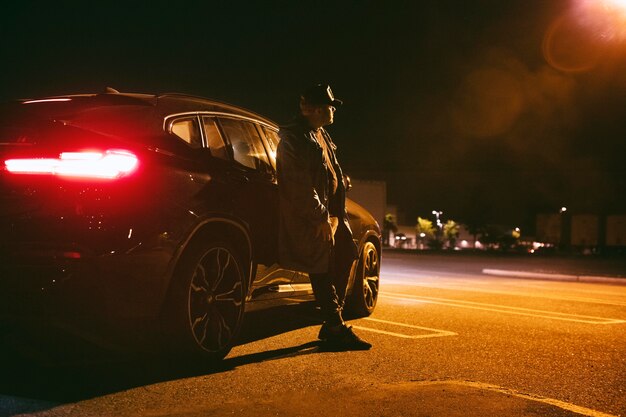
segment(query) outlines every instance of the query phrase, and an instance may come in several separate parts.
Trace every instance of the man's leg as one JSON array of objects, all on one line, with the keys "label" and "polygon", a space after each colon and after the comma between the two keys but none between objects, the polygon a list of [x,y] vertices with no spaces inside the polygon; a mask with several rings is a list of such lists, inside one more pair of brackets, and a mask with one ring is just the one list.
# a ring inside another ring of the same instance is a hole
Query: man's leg
[{"label": "man's leg", "polygon": [[341,314],[342,307],[339,300],[334,283],[334,276],[329,272],[323,273],[313,273],[309,274],[310,279],[314,294],[321,311],[324,322],[332,326],[343,325],[343,320]]},{"label": "man's leg", "polygon": [[363,340],[354,333],[351,327],[346,326],[341,315],[351,268],[354,261],[354,251],[351,235],[346,229],[342,233],[338,231],[335,237],[335,244],[331,256],[330,271],[326,274],[310,274],[313,291],[322,311],[324,321],[318,337],[325,341],[328,348],[335,350],[368,350],[372,345]]},{"label": "man's leg", "polygon": [[351,233],[340,223],[335,238],[334,256],[332,260],[331,269],[331,273],[333,277],[333,283],[337,294],[339,305],[343,308],[345,300],[347,287],[349,280],[351,270],[355,261],[354,253],[355,249]]},{"label": "man's leg", "polygon": [[329,267],[329,271],[325,273],[315,273],[309,274],[314,294],[317,302],[320,307],[324,321],[332,325],[336,325],[343,324],[342,311],[345,299],[347,286],[351,270],[354,260],[352,246],[353,244],[351,234],[346,230],[344,226],[340,225],[335,235],[335,245],[333,245],[330,256]]}]

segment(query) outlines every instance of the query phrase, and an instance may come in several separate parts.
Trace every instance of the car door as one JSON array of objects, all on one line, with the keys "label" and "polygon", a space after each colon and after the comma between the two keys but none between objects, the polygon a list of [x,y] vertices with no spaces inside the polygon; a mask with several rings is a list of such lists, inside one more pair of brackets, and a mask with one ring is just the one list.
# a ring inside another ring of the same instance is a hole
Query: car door
[{"label": "car door", "polygon": [[216,119],[225,138],[232,157],[231,177],[238,180],[238,192],[234,193],[236,200],[233,205],[236,214],[249,224],[253,243],[254,258],[256,270],[256,277],[253,283],[253,296],[258,296],[263,298],[287,295],[291,290],[290,284],[295,272],[282,269],[278,264],[278,194],[275,167],[275,156],[272,160],[272,152],[264,138],[260,126],[251,120],[222,116]]},{"label": "car door", "polygon": [[[264,125],[260,127],[268,152],[272,166],[276,170],[276,153],[279,141],[280,141],[277,130],[270,126]],[[300,271],[293,271],[292,290],[293,288],[294,294],[292,295],[302,295],[311,293],[312,289],[310,285],[310,281],[308,273]],[[278,199],[277,188],[276,189],[276,199]]]}]

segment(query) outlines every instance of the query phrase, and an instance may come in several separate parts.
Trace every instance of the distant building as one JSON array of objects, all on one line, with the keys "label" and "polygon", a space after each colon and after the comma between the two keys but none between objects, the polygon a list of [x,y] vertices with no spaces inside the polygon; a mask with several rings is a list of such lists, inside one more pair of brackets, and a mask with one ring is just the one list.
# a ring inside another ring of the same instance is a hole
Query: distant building
[{"label": "distant building", "polygon": [[553,213],[549,214],[538,214],[536,220],[536,239],[541,242],[552,244],[557,244],[561,243],[562,229],[562,220],[563,216],[560,214]]},{"label": "distant building", "polygon": [[626,215],[613,215],[607,216],[606,223],[606,247],[622,247],[626,246]]},{"label": "distant building", "polygon": [[597,247],[599,244],[599,215],[581,214],[571,216],[571,242],[570,240],[571,246],[582,248]]},{"label": "distant building", "polygon": [[387,196],[386,181],[373,181],[367,180],[351,179],[352,188],[348,194],[348,198],[349,198],[365,208],[370,212],[382,228],[385,215],[387,212]]},{"label": "distant building", "polygon": [[552,245],[558,245],[563,248],[569,247],[579,250],[586,251],[605,248],[610,251],[623,250],[626,246],[626,214],[605,216],[598,214],[564,214],[550,213],[552,214],[537,214],[536,242]]}]

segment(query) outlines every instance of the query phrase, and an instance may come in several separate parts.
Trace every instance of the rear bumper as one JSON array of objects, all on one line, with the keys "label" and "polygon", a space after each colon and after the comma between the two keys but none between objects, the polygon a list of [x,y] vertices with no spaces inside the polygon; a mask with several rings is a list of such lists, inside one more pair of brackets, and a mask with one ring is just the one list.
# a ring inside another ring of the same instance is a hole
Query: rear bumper
[{"label": "rear bumper", "polygon": [[0,255],[0,324],[7,324],[13,327],[33,327],[58,328],[72,334],[81,335],[94,340],[134,338],[138,332],[153,332],[158,326],[158,320],[168,281],[168,270],[173,253],[161,248],[142,248],[122,254],[93,255],[84,249],[80,250],[70,245],[57,245],[56,249],[48,245],[31,244],[10,248],[4,247]]}]

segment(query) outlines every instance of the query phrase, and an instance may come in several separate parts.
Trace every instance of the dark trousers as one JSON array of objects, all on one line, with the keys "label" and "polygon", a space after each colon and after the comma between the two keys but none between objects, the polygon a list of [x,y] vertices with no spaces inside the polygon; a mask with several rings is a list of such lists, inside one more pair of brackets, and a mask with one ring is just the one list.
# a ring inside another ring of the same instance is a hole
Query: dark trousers
[{"label": "dark trousers", "polygon": [[329,267],[329,271],[322,273],[313,273],[309,274],[312,287],[316,300],[321,310],[324,321],[332,325],[337,325],[343,323],[342,312],[345,299],[347,286],[352,266],[355,260],[354,253],[354,243],[352,240],[352,235],[341,221],[335,234],[335,243],[331,249]]}]

